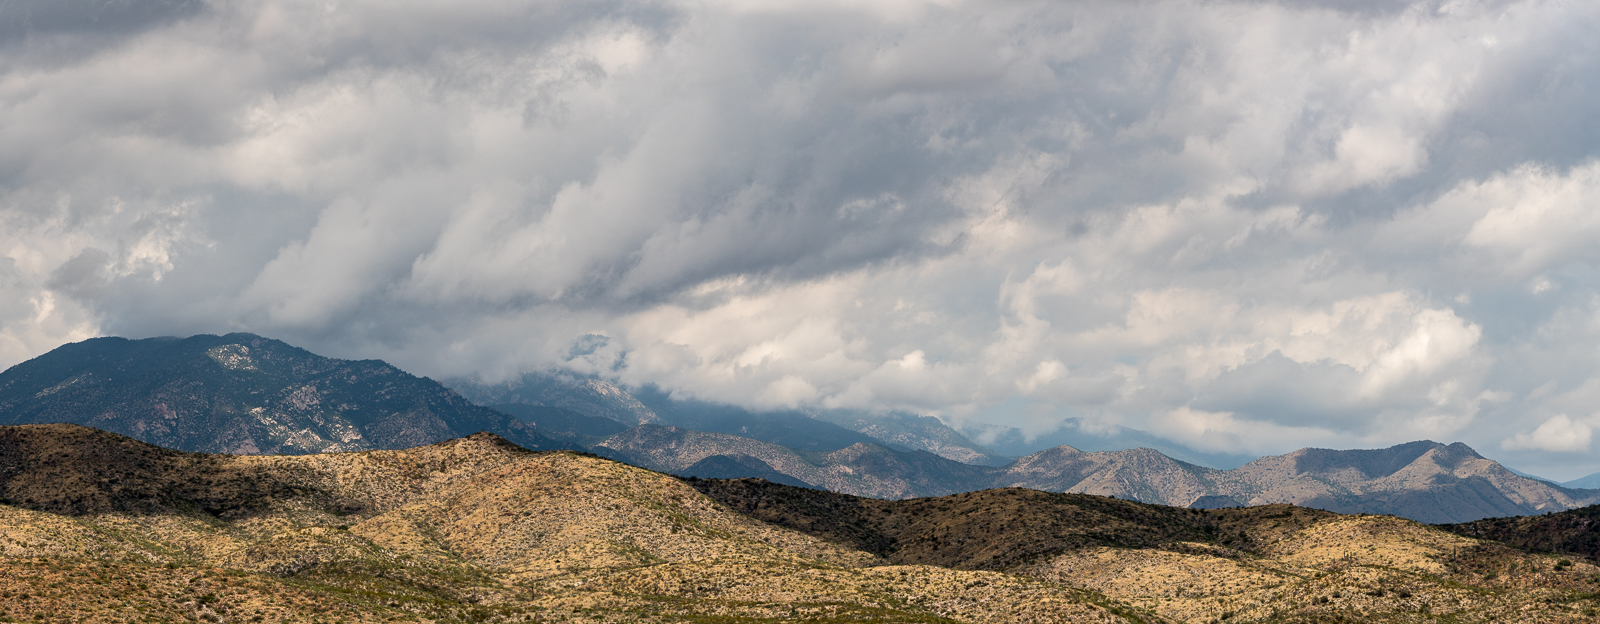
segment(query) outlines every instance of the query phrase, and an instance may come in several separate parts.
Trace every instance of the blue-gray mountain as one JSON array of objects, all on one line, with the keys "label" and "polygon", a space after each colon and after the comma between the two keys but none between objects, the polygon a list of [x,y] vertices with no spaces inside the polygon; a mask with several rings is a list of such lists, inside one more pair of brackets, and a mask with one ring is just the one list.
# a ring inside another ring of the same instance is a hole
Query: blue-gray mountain
[{"label": "blue-gray mountain", "polygon": [[1600,488],[1600,473],[1596,473],[1583,477],[1561,484],[1570,488]]},{"label": "blue-gray mountain", "polygon": [[529,449],[546,450],[572,446],[544,437],[519,419],[473,404],[432,380],[416,377],[378,360],[349,361],[322,357],[282,342],[238,332],[224,336],[200,335],[187,338],[98,338],[65,345],[0,373],[0,424],[75,423],[114,432],[174,450],[242,454],[291,454],[412,448],[488,430]]}]

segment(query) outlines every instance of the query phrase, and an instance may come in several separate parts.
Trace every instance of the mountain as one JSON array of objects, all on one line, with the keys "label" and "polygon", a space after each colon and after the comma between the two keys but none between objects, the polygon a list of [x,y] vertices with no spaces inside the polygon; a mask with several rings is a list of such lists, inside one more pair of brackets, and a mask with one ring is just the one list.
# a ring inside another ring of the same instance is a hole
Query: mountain
[{"label": "mountain", "polygon": [[1154,450],[1145,448],[1119,451],[1086,452],[1067,446],[1061,446],[1022,458],[1001,470],[992,483],[992,487],[1022,487],[1050,491],[1094,494],[1152,503],[1186,507],[1202,496],[1216,493],[1215,478],[1221,471],[1174,460]]},{"label": "mountain", "polygon": [[842,449],[826,452],[803,452],[768,442],[726,434],[644,424],[601,441],[591,447],[594,452],[633,464],[679,475],[708,476],[695,473],[690,469],[713,457],[747,458],[761,462],[757,472],[742,474],[733,471],[737,463],[718,462],[722,469],[716,476],[723,477],[745,476],[771,478],[763,471],[770,470],[808,485],[834,491],[881,498],[903,498],[945,494],[984,488],[989,480],[989,469],[952,461],[924,451],[897,451],[873,443],[858,443]]},{"label": "mountain", "polygon": [[[1565,485],[1558,482],[1513,468],[1508,466],[1503,466],[1509,471],[1519,476],[1558,485]],[[1580,486],[1565,486],[1568,487],[1582,487]]]},{"label": "mountain", "polygon": [[529,449],[555,449],[571,445],[547,438],[516,418],[474,404],[430,379],[416,377],[378,360],[349,361],[322,357],[278,341],[250,334],[143,339],[99,338],[68,344],[0,373],[0,424],[68,422],[105,429],[165,447],[193,451],[251,454],[284,454],[407,448],[489,430]]},{"label": "mountain", "polygon": [[855,410],[779,410],[757,411],[723,403],[676,398],[654,386],[627,389],[598,377],[559,370],[542,372],[530,372],[504,382],[488,383],[472,378],[454,378],[445,382],[468,399],[512,413],[511,405],[559,408],[630,425],[647,424],[669,425],[705,432],[728,434],[786,446],[801,451],[835,451],[858,443],[879,444],[898,450],[925,450],[959,462],[987,465],[1003,465],[1011,460],[982,447],[934,418],[902,414],[875,415]]},{"label": "mountain", "polygon": [[1344,513],[1390,514],[1430,523],[1461,522],[1487,517],[1521,515],[1569,509],[1600,501],[1600,491],[1570,489],[1515,474],[1460,443],[1445,445],[1427,440],[1372,450],[1302,449],[1289,454],[1262,458],[1233,470],[1222,471],[1177,461],[1149,449],[1089,453],[1063,446],[1025,457],[1005,469],[992,486],[1019,486],[1051,491],[1097,494],[1177,506],[1226,507],[1231,501],[1241,506],[1287,503]]},{"label": "mountain", "polygon": [[514,403],[510,404],[499,404],[488,406],[493,410],[514,416],[526,424],[532,425],[540,434],[588,446],[601,439],[628,430],[629,426],[609,418],[588,415],[563,408]]},{"label": "mountain", "polygon": [[1600,491],[1570,489],[1517,475],[1461,444],[1444,445],[1426,440],[1373,450],[1302,449],[1290,454],[1263,458],[1232,470],[1219,470],[1176,460],[1152,449],[1088,452],[1061,445],[998,467],[964,464],[924,451],[899,451],[875,444],[861,443],[833,452],[806,452],[742,436],[644,424],[593,443],[592,450],[612,458],[676,475],[723,478],[756,477],[793,485],[803,484],[846,494],[891,499],[937,496],[995,488],[1020,487],[1052,492],[1082,493],[1178,507],[1221,508],[1286,503],[1344,513],[1390,514],[1430,523],[1463,522],[1480,518],[1557,511],[1600,502]]},{"label": "mountain", "polygon": [[1158,506],[1092,495],[1049,493],[1020,488],[981,491],[934,498],[884,501],[742,479],[733,481],[690,481],[690,485],[731,509],[782,526],[872,553],[893,563],[995,571],[1080,587],[1119,601],[1145,606],[1160,616],[1183,622],[1593,622],[1597,613],[1600,566],[1531,554],[1504,545],[1447,533],[1437,528],[1389,516],[1348,516],[1280,504],[1249,508],[1205,511]]},{"label": "mountain", "polygon": [[610,419],[630,426],[659,422],[661,417],[623,388],[603,379],[567,372],[556,371],[552,372],[531,372],[499,383],[488,383],[476,378],[456,378],[444,380],[446,384],[469,400],[481,405],[512,404],[557,407],[588,416]]},{"label": "mountain", "polygon": [[1460,443],[1447,445],[1430,441],[1419,441],[1376,450],[1303,449],[1287,455],[1264,458],[1223,474],[1218,484],[1219,493],[1231,495],[1248,505],[1272,502],[1287,502],[1345,513],[1378,513],[1398,515],[1430,523],[1457,522],[1495,516],[1523,515],[1569,509],[1600,501],[1600,490],[1573,490],[1517,475]]},{"label": "mountain", "polygon": [[676,473],[682,476],[703,479],[724,479],[753,478],[779,484],[810,488],[810,485],[783,473],[777,471],[760,459],[746,455],[736,453],[731,455],[712,455],[700,460]]},{"label": "mountain", "polygon": [[1600,473],[1595,473],[1584,477],[1563,483],[1563,487],[1578,489],[1600,489]]},{"label": "mountain", "polygon": [[921,450],[933,453],[954,461],[977,465],[1000,466],[1010,463],[1014,458],[1002,455],[974,442],[936,418],[896,412],[878,414],[846,409],[818,409],[805,412],[812,418],[833,423],[850,430],[864,434],[887,446],[908,450]]},{"label": "mountain", "polygon": [[1024,456],[1060,446],[1068,446],[1088,452],[1112,451],[1139,448],[1154,449],[1170,457],[1192,464],[1221,469],[1231,469],[1252,461],[1258,457],[1238,454],[1198,451],[1137,429],[1117,426],[1102,428],[1091,426],[1081,419],[1067,418],[1059,422],[1054,430],[1031,436],[1016,428],[989,424],[974,424],[967,427],[967,433],[974,439],[981,440],[995,452],[1014,457]]},{"label": "mountain", "polygon": [[801,451],[834,451],[859,443],[877,444],[881,442],[873,437],[791,410],[782,410],[758,412],[731,405],[692,399],[677,399],[653,386],[634,389],[632,395],[662,417],[660,423],[701,431],[734,435],[777,444]]}]

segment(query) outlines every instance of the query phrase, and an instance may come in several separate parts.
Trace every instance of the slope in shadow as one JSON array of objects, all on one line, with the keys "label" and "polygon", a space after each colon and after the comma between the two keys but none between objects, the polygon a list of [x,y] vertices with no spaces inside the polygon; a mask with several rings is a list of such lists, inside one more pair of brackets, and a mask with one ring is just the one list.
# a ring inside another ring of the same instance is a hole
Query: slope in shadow
[{"label": "slope in shadow", "polygon": [[1065,552],[1103,546],[1121,548],[1184,548],[1178,544],[1197,541],[1248,552],[1261,542],[1248,536],[1262,531],[1258,524],[1293,525],[1333,517],[1332,513],[1281,504],[1242,509],[1210,510],[1184,509],[1092,495],[1056,493],[1020,488],[996,489],[931,498],[892,501],[857,497],[825,491],[791,487],[753,479],[716,480],[688,479],[694,488],[740,513],[882,556],[895,563],[933,565],[963,569],[1010,570]]},{"label": "slope in shadow", "polygon": [[1466,523],[1437,525],[1442,529],[1468,537],[1497,540],[1531,552],[1550,552],[1570,554],[1600,561],[1600,504],[1546,515],[1484,519]]}]

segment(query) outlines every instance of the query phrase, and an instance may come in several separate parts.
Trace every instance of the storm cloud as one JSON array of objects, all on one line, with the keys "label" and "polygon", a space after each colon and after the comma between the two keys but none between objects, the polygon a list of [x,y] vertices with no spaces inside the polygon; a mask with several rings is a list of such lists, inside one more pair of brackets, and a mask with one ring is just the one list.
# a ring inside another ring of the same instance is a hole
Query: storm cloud
[{"label": "storm cloud", "polygon": [[1202,450],[1266,454],[1306,446],[1377,446],[1423,438],[1465,442],[1517,466],[1565,479],[1600,470],[1590,432],[1600,425],[1600,46],[1600,5],[1557,1],[1300,2],[602,1],[128,1],[0,3],[0,366],[91,336],[254,331],[338,357],[383,358],[422,375],[498,377],[558,366],[737,405],[912,410],[958,425],[993,422],[1041,433],[1066,418],[1140,428]]}]

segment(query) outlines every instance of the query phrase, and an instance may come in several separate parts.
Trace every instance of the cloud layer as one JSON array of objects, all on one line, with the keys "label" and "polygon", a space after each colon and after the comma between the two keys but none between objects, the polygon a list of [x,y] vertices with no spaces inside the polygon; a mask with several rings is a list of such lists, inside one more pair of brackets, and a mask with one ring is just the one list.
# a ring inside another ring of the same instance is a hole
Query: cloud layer
[{"label": "cloud layer", "polygon": [[223,3],[138,0],[122,3],[15,2],[0,10],[0,366],[94,334],[149,335],[245,330],[274,335],[334,356],[384,358],[422,374],[503,376],[529,368],[564,365],[741,405],[896,409],[1045,430],[1065,416],[1138,427],[1208,450],[1275,453],[1305,445],[1367,447],[1417,439],[1463,440],[1529,469],[1568,479],[1600,468],[1587,442],[1600,412],[1600,57],[1600,6],[1566,2],[756,2],[272,1]]}]

